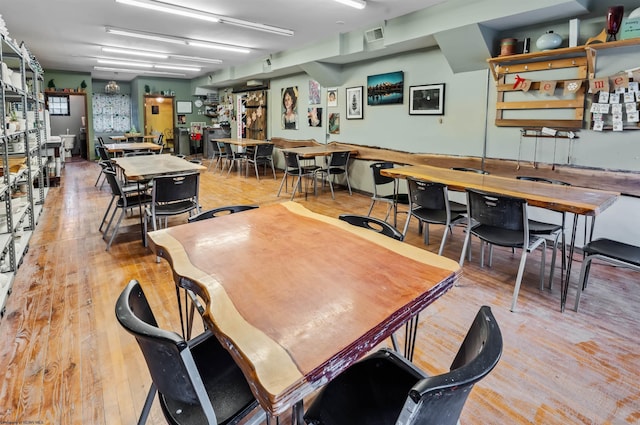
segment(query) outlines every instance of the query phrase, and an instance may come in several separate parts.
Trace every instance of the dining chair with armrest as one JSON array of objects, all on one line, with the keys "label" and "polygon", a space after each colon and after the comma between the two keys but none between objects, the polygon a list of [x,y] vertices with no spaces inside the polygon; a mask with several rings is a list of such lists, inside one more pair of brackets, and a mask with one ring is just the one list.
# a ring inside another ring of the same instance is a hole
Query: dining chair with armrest
[{"label": "dining chair with armrest", "polygon": [[144,224],[145,244],[146,247],[147,221],[152,221],[153,230],[157,230],[158,221],[164,218],[165,222],[164,227],[168,226],[168,217],[189,213],[191,215],[193,212],[200,213],[199,197],[199,172],[187,173],[164,175],[153,178],[153,186],[151,195],[152,199],[150,203],[146,208]]},{"label": "dining chair with armrest", "polygon": [[592,261],[597,259],[618,267],[625,267],[636,271],[640,271],[640,246],[633,245],[610,239],[604,238],[598,238],[588,243],[582,248],[585,255],[582,265],[578,282],[574,309],[577,313],[579,307],[581,294],[586,288]]},{"label": "dining chair with armrest", "polygon": [[[397,222],[398,204],[409,205],[409,198],[407,193],[399,193],[398,187],[399,183],[397,179],[383,175],[379,172],[383,169],[394,168],[394,163],[390,162],[378,162],[370,165],[373,177],[373,194],[371,198],[371,203],[367,215],[370,216],[376,202],[383,202],[388,204],[384,221],[387,221],[391,211],[393,208],[394,216],[393,226],[397,226]],[[387,187],[390,183],[392,186],[392,190],[390,194],[379,193],[379,191],[384,190],[383,187]]]},{"label": "dining chair with armrest", "polygon": [[135,337],[142,352],[150,373],[152,382],[138,424],[145,423],[157,391],[160,406],[167,422],[174,425],[216,424],[225,425],[235,424],[246,418],[248,424],[257,425],[265,420],[265,413],[258,405],[242,372],[226,349],[222,346],[213,333],[208,330],[187,342],[176,333],[159,328],[140,284],[133,279],[124,289],[116,302],[115,313],[118,321],[124,329]]},{"label": "dining chair with armrest", "polygon": [[489,306],[482,306],[478,312],[447,373],[430,377],[415,365],[393,351],[383,349],[354,364],[324,387],[305,413],[304,418],[308,425],[456,425],[465,403],[474,385],[489,374],[497,364],[501,356],[503,345],[501,332]]},{"label": "dining chair with armrest", "polygon": [[250,165],[254,166],[257,180],[260,180],[258,168],[261,164],[263,166],[266,174],[267,166],[270,166],[272,170],[274,180],[276,179],[276,175],[273,158],[274,145],[270,143],[268,144],[256,145],[252,151],[247,150],[245,175],[248,175],[248,169]]},{"label": "dining chair with armrest", "polygon": [[490,248],[489,266],[491,266],[491,261],[493,246],[498,246],[522,249],[521,257],[512,299],[511,311],[515,310],[520,287],[528,254],[537,248],[541,247],[540,284],[540,290],[544,288],[544,280],[546,239],[529,234],[527,211],[527,202],[523,199],[475,190],[467,188],[468,223],[465,240],[460,258],[460,266],[463,266],[465,254],[470,247],[471,236],[477,236],[481,241],[481,266],[484,266],[484,243],[488,243]]},{"label": "dining chair with armrest", "polygon": [[406,237],[411,217],[416,217],[419,222],[421,231],[423,223],[425,224],[424,235],[424,244],[429,245],[429,224],[436,224],[443,225],[444,229],[439,250],[437,254],[441,256],[446,242],[449,229],[454,225],[461,224],[466,222],[466,217],[460,214],[451,213],[447,186],[441,183],[425,181],[412,178],[408,178],[407,182],[409,190],[409,213],[404,227],[403,234]]},{"label": "dining chair with armrest", "polygon": [[[560,223],[553,223],[529,219],[529,230],[532,235],[546,237],[553,241],[553,246],[551,263],[549,277],[549,289],[552,289],[554,277],[558,243],[560,240],[562,257],[561,264],[561,278],[563,278],[566,267],[566,238],[565,234],[566,216],[567,212],[555,212],[553,213],[560,216]],[[521,180],[538,182],[563,186],[570,186],[569,183],[557,180],[531,176],[517,176],[516,178]]]},{"label": "dining chair with armrest", "polygon": [[[315,177],[317,180],[318,174],[321,174],[324,182],[324,178],[325,174],[334,200],[335,198],[332,180],[332,176],[340,175],[344,175],[350,196],[352,193],[349,178],[348,168],[350,156],[350,151],[344,152],[335,152],[331,154],[326,168],[320,168],[315,171]],[[314,185],[315,187],[315,180]]]}]

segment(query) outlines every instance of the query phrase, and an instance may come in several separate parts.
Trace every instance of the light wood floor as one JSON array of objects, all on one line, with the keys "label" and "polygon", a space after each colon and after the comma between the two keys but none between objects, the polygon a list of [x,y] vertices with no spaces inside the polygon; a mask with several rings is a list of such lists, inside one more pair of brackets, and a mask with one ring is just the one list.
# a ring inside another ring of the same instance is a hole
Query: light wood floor
[{"label": "light wood floor", "polygon": [[[93,162],[67,162],[61,187],[51,189],[28,253],[20,268],[0,326],[0,369],[4,373],[0,386],[0,423],[87,424],[135,424],[150,382],[146,367],[134,339],[120,328],[114,316],[114,303],[123,286],[131,279],[138,279],[146,290],[161,326],[178,330],[173,280],[166,262],[155,263],[155,256],[141,245],[137,217],[129,218],[109,253],[97,228],[110,198],[106,184],[102,191],[93,186],[99,169]],[[475,387],[462,413],[463,424],[640,424],[640,331],[639,274],[603,265],[593,265],[591,284],[583,295],[580,312],[559,313],[559,283],[552,291],[537,289],[538,254],[529,259],[516,313],[508,311],[519,257],[508,251],[496,249],[493,268],[479,268],[477,250],[473,262],[466,262],[459,284],[421,314],[415,362],[432,375],[446,371],[478,307],[490,304],[504,334],[504,355],[495,370]],[[278,180],[219,176],[210,172],[202,175],[201,202],[205,208],[242,203],[269,204],[289,198],[275,196],[282,173],[278,173]],[[319,196],[296,199],[313,211],[335,216],[342,212],[367,213],[369,196],[339,191],[333,201],[328,190]],[[443,228],[432,225],[431,245],[425,247],[415,225],[411,225],[407,242],[436,252]],[[463,238],[462,229],[455,229],[444,255],[458,260]],[[159,408],[155,402],[149,424],[165,423]],[[568,303],[572,308],[578,272],[574,272]],[[383,205],[373,211],[377,217],[385,215]],[[295,261],[295,253],[281,261]]]}]

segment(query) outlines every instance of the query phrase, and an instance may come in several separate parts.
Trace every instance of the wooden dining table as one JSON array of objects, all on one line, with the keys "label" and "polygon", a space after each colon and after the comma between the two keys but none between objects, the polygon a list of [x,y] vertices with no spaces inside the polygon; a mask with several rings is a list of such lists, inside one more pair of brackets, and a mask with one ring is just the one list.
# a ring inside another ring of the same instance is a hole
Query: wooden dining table
[{"label": "wooden dining table", "polygon": [[128,180],[136,181],[147,180],[160,175],[197,171],[202,172],[206,170],[206,167],[200,164],[194,163],[172,155],[166,155],[154,155],[127,157],[113,158],[114,162]]},{"label": "wooden dining table", "polygon": [[[409,177],[446,184],[450,190],[465,191],[467,188],[525,199],[529,205],[556,211],[573,213],[579,215],[590,216],[594,218],[614,203],[619,197],[620,193],[573,186],[557,185],[498,176],[460,171],[425,165],[416,165],[391,168],[381,170],[381,174],[391,177],[405,179]],[[570,279],[572,262],[575,246],[576,233],[578,220],[574,218],[572,227],[566,273],[561,287],[561,311],[564,311]]]},{"label": "wooden dining table", "polygon": [[108,152],[114,154],[124,153],[128,152],[147,151],[158,151],[162,149],[162,146],[158,144],[149,142],[125,142],[123,143],[116,143],[104,144]]},{"label": "wooden dining table", "polygon": [[267,140],[262,140],[243,138],[237,139],[239,138],[220,138],[216,139],[212,139],[212,141],[224,143],[228,143],[236,146],[245,147],[255,146],[267,144],[271,144],[271,142]]},{"label": "wooden dining table", "polygon": [[396,330],[448,291],[458,278],[460,268],[457,262],[340,220],[315,213],[294,202],[285,202],[225,216],[155,231],[148,234],[151,249],[170,263],[175,277],[198,293],[205,305],[204,320],[231,354],[243,371],[257,400],[272,418],[292,410],[294,423],[302,424],[302,399],[335,377],[387,338]]},{"label": "wooden dining table", "polygon": [[357,155],[357,151],[351,147],[345,147],[337,145],[331,144],[312,146],[297,147],[289,148],[282,149],[283,152],[293,152],[297,153],[300,158],[311,158],[325,156],[329,156],[334,153],[339,152],[351,152],[351,155]]}]

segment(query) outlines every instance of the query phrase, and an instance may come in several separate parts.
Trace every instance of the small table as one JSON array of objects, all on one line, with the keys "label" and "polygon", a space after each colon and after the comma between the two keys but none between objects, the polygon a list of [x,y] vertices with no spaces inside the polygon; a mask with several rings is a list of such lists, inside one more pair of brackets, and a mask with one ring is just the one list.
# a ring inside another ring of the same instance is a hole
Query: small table
[{"label": "small table", "polygon": [[294,422],[302,420],[302,400],[346,369],[450,289],[458,278],[460,268],[457,262],[340,220],[311,212],[295,202],[284,202],[239,213],[150,232],[150,245],[155,254],[168,260],[177,278],[181,278],[205,300],[204,319],[241,367],[259,403],[274,418],[293,408]]},{"label": "small table", "polygon": [[[422,165],[383,169],[380,174],[396,178],[404,178],[411,177],[445,184],[452,190],[463,191],[468,188],[510,196],[522,198],[530,205],[555,211],[571,213],[594,217],[613,204],[620,197],[619,193],[572,186],[562,186],[504,177],[459,171],[438,167]],[[577,217],[573,222],[567,265],[566,276],[562,283],[561,294],[561,311],[564,311],[566,302],[576,238],[577,222]]]}]

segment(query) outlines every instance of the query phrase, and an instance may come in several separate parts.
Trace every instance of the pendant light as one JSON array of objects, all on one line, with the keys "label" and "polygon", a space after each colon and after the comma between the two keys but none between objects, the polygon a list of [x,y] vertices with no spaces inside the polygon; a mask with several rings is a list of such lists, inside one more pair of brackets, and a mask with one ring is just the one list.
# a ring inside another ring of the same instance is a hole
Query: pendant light
[{"label": "pendant light", "polygon": [[115,82],[117,81],[111,80],[105,86],[104,90],[106,94],[119,94],[120,90],[120,86]]}]

